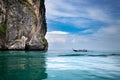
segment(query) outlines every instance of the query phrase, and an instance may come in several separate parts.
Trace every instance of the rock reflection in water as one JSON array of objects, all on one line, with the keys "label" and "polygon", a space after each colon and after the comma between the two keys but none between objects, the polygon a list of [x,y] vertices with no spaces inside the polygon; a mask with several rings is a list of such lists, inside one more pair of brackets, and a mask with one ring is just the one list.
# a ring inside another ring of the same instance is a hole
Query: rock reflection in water
[{"label": "rock reflection in water", "polygon": [[[45,58],[45,54],[37,53],[36,57],[35,54],[33,58],[32,56],[35,52],[36,53],[35,51],[34,53],[32,52],[22,52],[22,54],[23,56],[18,55],[15,53],[19,53],[20,55],[20,52],[14,51],[15,52],[10,53],[12,52],[7,53],[9,52],[6,53],[9,54],[9,56],[5,56],[6,54],[4,56],[3,52],[2,53],[3,55],[1,56],[0,57],[0,80],[41,80],[47,78],[47,73],[45,72],[46,70]],[[14,56],[10,54],[14,54],[14,53],[18,56]],[[26,56],[30,54],[31,54],[31,53],[33,54],[30,56]],[[39,54],[39,58],[38,56]],[[4,52],[5,53],[7,52]]]}]

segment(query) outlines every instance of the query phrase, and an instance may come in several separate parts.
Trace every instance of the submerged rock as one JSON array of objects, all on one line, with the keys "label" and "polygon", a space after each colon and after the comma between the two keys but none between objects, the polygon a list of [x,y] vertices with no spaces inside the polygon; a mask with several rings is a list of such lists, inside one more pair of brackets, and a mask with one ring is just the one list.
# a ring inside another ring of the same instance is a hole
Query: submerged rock
[{"label": "submerged rock", "polygon": [[25,50],[23,49],[30,50],[47,50],[48,46],[47,40],[45,39],[45,35],[47,30],[45,14],[45,9],[44,0],[0,0],[0,49],[4,50],[5,49],[10,49],[21,50],[19,49]]}]

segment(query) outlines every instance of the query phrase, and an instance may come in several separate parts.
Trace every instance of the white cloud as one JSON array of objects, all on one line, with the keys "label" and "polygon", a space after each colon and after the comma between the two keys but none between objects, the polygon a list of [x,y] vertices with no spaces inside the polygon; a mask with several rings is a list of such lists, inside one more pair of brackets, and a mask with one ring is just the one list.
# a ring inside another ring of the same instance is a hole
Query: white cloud
[{"label": "white cloud", "polygon": [[109,27],[105,27],[100,30],[100,33],[110,34],[114,34],[118,33],[118,28],[113,26]]},{"label": "white cloud", "polygon": [[[53,48],[54,49],[58,48],[59,49],[61,48],[65,49],[69,49],[67,48],[71,49],[76,47],[85,48],[87,47],[87,44],[85,44],[89,42],[89,37],[84,36],[80,36],[72,34],[63,34],[64,33],[68,33],[67,32],[59,31],[60,33],[60,34],[57,34],[56,31],[50,31],[52,32],[47,32],[47,33],[46,37],[49,43],[49,48]],[[62,32],[62,35],[61,33]]]},{"label": "white cloud", "polygon": [[59,35],[64,34],[70,34],[68,32],[58,31],[50,31],[52,32],[47,32],[47,34],[61,34]]},{"label": "white cloud", "polygon": [[88,15],[87,16],[88,18],[100,21],[101,21],[105,22],[103,21],[107,22],[110,21],[109,16],[105,13],[107,12],[99,8],[95,8],[91,7],[93,8],[86,8],[85,11],[86,11]]},{"label": "white cloud", "polygon": [[[73,10],[77,8],[74,8],[74,6],[67,3],[63,0],[46,0],[46,4],[45,2],[46,6],[47,11],[46,9],[47,17],[47,18],[52,19],[58,17],[72,17],[70,16],[74,17],[73,16],[75,17],[76,15],[71,13],[71,11],[75,11]],[[63,11],[62,12],[62,10],[63,10]]]},{"label": "white cloud", "polygon": [[[105,13],[107,12],[102,10],[102,9],[91,6],[87,7],[89,6],[86,6],[80,5],[82,3],[86,4],[90,2],[88,1],[81,0],[77,1],[69,1],[69,2],[65,0],[46,0],[46,7],[47,17],[48,19],[52,19],[53,21],[53,17],[55,19],[59,17],[77,17],[82,18],[80,17],[86,18],[93,19],[101,21],[106,21],[111,19],[107,19],[110,17]],[[79,5],[76,5],[78,2],[79,2]],[[75,2],[74,3],[74,4],[71,3]],[[60,19],[59,21],[61,21]]]},{"label": "white cloud", "polygon": [[95,32],[91,29],[86,29],[86,30],[79,32],[82,33],[90,33]]},{"label": "white cloud", "polygon": [[68,34],[70,34],[68,32],[58,31],[50,31],[52,32],[47,32],[47,33],[46,37],[49,43],[55,43],[53,44],[58,43],[65,43],[67,40],[67,38],[63,38]]},{"label": "white cloud", "polygon": [[[47,21],[49,22],[54,21],[61,22],[66,24],[70,23],[69,24],[73,25],[73,27],[80,28],[87,28],[91,27],[92,29],[92,26],[88,26],[94,24],[95,22],[96,20],[96,22],[105,23],[110,24],[108,23],[113,23],[113,19],[110,19],[112,18],[108,15],[108,11],[106,9],[106,11],[99,7],[100,8],[91,5],[89,6],[85,6],[91,2],[87,0],[76,0],[78,1],[74,0],[76,1],[71,0],[67,1],[69,0],[46,0],[45,3],[46,1],[45,5],[46,3],[46,11]],[[82,5],[83,4],[85,5]]]},{"label": "white cloud", "polygon": [[109,38],[107,37],[111,38],[115,38],[115,37],[119,39],[120,39],[120,37],[118,37],[120,33],[120,29],[119,25],[111,25],[113,26],[108,26],[100,28],[94,35],[94,36],[99,37],[97,36],[102,37],[104,37]]},{"label": "white cloud", "polygon": [[[55,34],[56,31],[48,32],[46,36],[47,39],[49,43],[49,48],[56,49],[70,49],[74,48],[81,49],[98,50],[119,50],[120,48],[120,44],[118,43],[120,40],[120,35],[117,33],[120,33],[119,31],[120,27],[116,27],[110,26],[109,27],[100,29],[98,32],[92,35],[87,36],[87,35],[70,34]],[[66,33],[68,32],[64,32],[62,33]],[[58,31],[61,32],[63,31]],[[113,32],[112,30],[113,28]],[[89,30],[88,31],[89,33]]]},{"label": "white cloud", "polygon": [[120,38],[120,34],[119,36],[120,32],[120,27],[117,25],[113,25],[115,26],[110,26],[104,27],[98,30],[95,34],[91,35],[92,38],[95,39],[93,43],[94,43],[99,46],[103,47],[103,49],[116,50],[120,50],[120,42],[119,44]]},{"label": "white cloud", "polygon": [[[92,20],[94,25],[94,21],[102,22],[107,24],[107,26],[105,26],[101,27],[97,32],[96,30],[94,34],[88,36],[86,35],[71,34],[67,32],[59,31],[55,31],[47,32],[46,39],[47,37],[50,46],[51,44],[53,48],[75,48],[73,47],[78,48],[97,49],[107,49],[111,50],[116,49],[120,49],[120,42],[119,44],[120,38],[120,19],[114,19],[109,15],[109,11],[106,10],[106,11],[99,7],[100,8],[91,5],[91,6],[76,5],[74,5],[79,3],[80,4],[82,3],[86,4],[90,2],[87,0],[69,0],[69,3],[68,0],[46,0],[47,18],[50,21],[57,21],[59,22],[72,24],[74,27],[81,28],[88,28],[88,25],[92,23],[91,22]],[[93,26],[91,26],[91,28],[83,31],[80,33],[85,33],[94,32]],[[70,3],[72,2],[76,3],[74,4]]]}]

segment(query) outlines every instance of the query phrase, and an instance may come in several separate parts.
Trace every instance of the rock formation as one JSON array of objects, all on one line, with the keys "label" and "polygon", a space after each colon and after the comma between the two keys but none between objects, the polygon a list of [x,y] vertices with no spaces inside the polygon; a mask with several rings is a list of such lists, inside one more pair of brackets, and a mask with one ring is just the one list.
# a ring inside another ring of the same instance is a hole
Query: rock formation
[{"label": "rock formation", "polygon": [[47,50],[48,46],[47,40],[45,39],[45,35],[47,30],[45,14],[45,9],[44,0],[0,0],[0,49],[3,50]]}]

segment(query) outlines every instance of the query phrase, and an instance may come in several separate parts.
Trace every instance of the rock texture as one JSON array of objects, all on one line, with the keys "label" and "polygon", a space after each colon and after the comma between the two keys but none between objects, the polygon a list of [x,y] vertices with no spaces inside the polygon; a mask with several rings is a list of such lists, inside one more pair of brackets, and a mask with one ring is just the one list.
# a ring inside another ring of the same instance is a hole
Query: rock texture
[{"label": "rock texture", "polygon": [[45,13],[45,9],[44,0],[0,0],[0,49],[2,50],[6,49],[11,50],[47,50],[48,46],[47,39],[46,41],[45,36],[47,29],[46,24]]}]

